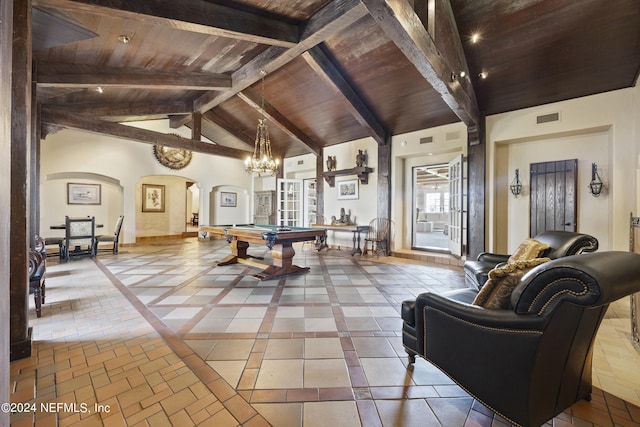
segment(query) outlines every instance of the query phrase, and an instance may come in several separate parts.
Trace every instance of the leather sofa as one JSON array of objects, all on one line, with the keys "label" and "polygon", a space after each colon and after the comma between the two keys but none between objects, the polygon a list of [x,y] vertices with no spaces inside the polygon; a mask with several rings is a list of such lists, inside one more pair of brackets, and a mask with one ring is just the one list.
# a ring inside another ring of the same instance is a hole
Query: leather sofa
[{"label": "leather sofa", "polygon": [[[545,231],[535,236],[534,239],[546,244],[551,247],[540,256],[554,259],[571,255],[596,251],[598,248],[598,241],[595,237],[585,234],[575,232],[561,231]],[[499,264],[505,262],[509,259],[510,255],[498,254],[487,252],[480,253],[476,260],[465,261],[464,265],[465,281],[468,287],[476,290],[481,288],[488,278],[488,273]]]},{"label": "leather sofa", "polygon": [[540,426],[582,398],[589,400],[592,389],[592,360],[594,339],[609,303],[640,290],[640,255],[628,252],[597,252],[558,258],[535,267],[520,279],[512,292],[509,309],[488,309],[471,304],[478,291],[470,288],[453,291],[446,294],[422,293],[414,300],[403,302],[401,312],[403,323],[403,344],[412,364],[416,356],[421,356],[440,369],[476,399],[511,422],[523,426]]}]

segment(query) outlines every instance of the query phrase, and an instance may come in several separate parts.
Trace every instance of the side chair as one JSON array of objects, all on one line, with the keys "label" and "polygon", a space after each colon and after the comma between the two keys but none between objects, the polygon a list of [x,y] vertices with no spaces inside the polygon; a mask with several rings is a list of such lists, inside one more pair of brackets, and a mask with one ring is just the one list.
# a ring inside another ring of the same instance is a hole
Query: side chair
[{"label": "side chair", "polygon": [[63,248],[64,252],[64,260],[69,261],[70,257],[89,255],[92,259],[95,255],[95,217],[87,217],[73,218],[66,216],[65,221],[66,228],[64,244]]},{"label": "side chair", "polygon": [[[112,235],[100,235],[96,236],[95,243],[96,253],[102,251],[110,251],[114,254],[118,253],[119,238],[121,231],[124,219],[124,215],[120,215],[117,221]],[[100,243],[111,243],[110,247],[101,248],[99,247]]]},{"label": "side chair", "polygon": [[375,218],[370,221],[367,236],[365,237],[364,250],[363,255],[367,255],[367,249],[370,242],[371,244],[371,251],[376,253],[376,258],[381,251],[385,255],[389,255],[389,242],[390,222],[388,218]]}]

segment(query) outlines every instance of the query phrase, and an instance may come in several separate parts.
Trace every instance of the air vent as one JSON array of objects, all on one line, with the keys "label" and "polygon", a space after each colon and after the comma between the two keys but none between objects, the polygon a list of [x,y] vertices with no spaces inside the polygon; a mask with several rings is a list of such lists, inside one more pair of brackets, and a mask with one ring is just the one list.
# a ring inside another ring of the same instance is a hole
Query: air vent
[{"label": "air vent", "polygon": [[460,132],[458,131],[454,132],[449,132],[445,134],[445,141],[454,141],[460,139]]},{"label": "air vent", "polygon": [[556,113],[553,113],[542,115],[536,117],[536,123],[539,124],[547,123],[552,122],[559,121],[559,112],[554,112]]},{"label": "air vent", "polygon": [[432,143],[433,141],[433,136],[428,136],[430,137],[425,137],[420,139],[419,143],[422,144]]},{"label": "air vent", "polygon": [[304,160],[298,160],[297,163],[297,165],[302,165],[304,164]]}]

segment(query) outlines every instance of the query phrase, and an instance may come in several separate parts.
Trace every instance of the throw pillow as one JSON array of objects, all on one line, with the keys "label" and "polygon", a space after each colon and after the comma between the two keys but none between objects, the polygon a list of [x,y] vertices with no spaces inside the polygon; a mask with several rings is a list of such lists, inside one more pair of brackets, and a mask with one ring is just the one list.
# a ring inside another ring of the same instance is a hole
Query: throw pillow
[{"label": "throw pillow", "polygon": [[502,264],[491,270],[488,274],[488,279],[477,295],[472,304],[491,309],[508,309],[510,306],[510,300],[512,291],[526,272],[543,263],[550,261],[550,258],[534,258],[534,259],[514,261]]},{"label": "throw pillow", "polygon": [[524,240],[509,258],[509,262],[520,260],[528,260],[540,257],[546,249],[550,248],[550,246],[546,244],[531,238],[528,238]]}]

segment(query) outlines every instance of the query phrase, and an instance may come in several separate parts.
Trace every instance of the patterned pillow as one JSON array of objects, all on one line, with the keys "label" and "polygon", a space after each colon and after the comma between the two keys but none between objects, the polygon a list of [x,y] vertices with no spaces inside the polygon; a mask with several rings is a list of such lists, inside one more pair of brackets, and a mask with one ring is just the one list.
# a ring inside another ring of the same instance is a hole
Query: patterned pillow
[{"label": "patterned pillow", "polygon": [[515,261],[502,264],[491,270],[488,275],[488,279],[474,300],[472,304],[491,309],[508,309],[510,306],[510,300],[512,291],[526,272],[543,263],[550,261],[550,258],[533,258],[535,259]]},{"label": "patterned pillow", "polygon": [[524,240],[509,258],[508,262],[516,261],[521,260],[528,260],[540,257],[544,252],[546,250],[550,248],[550,246],[546,244],[531,238],[528,238]]}]

